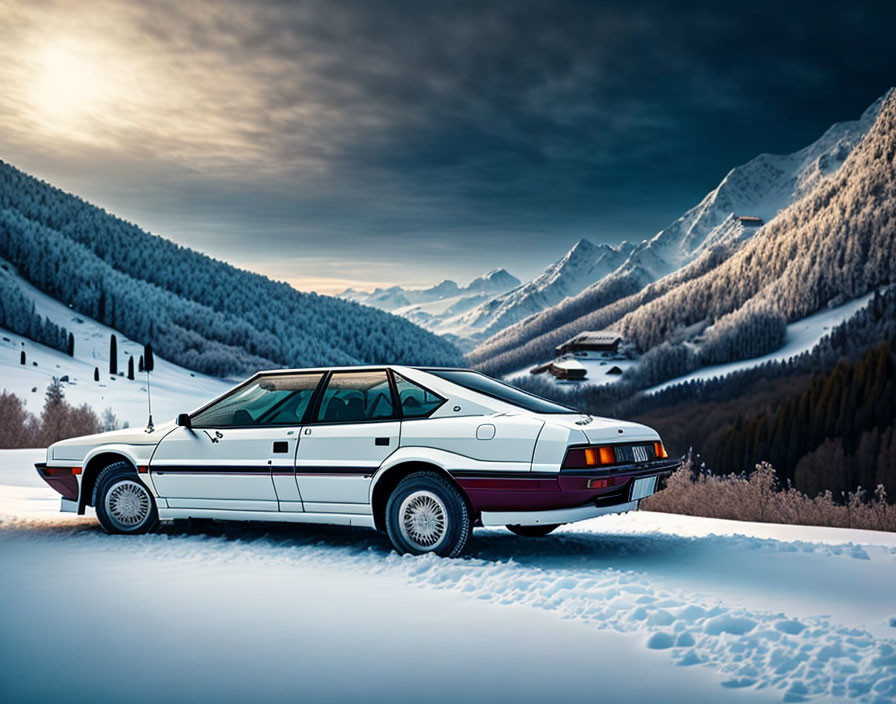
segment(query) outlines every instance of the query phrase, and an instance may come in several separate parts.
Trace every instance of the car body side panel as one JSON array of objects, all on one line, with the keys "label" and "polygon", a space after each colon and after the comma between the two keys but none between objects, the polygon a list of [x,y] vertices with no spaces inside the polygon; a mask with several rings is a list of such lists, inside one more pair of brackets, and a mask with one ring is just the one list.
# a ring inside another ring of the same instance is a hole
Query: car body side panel
[{"label": "car body side panel", "polygon": [[500,415],[418,419],[409,419],[402,421],[401,447],[423,447],[441,450],[485,462],[524,463],[530,468],[536,441],[544,423],[529,415]]},{"label": "car body side panel", "polygon": [[306,426],[302,431],[295,463],[296,480],[306,511],[332,513],[334,504],[346,504],[345,511],[357,511],[351,506],[368,502],[371,479],[386,458],[398,448],[401,426],[398,420],[387,420],[353,423],[317,424]]},{"label": "car body side panel", "polygon": [[[150,462],[150,474],[158,494],[166,499],[172,508],[200,507],[239,510],[279,510],[272,474],[274,470],[291,473],[298,428],[269,427],[249,428],[197,429],[181,427],[172,431],[161,441]],[[287,443],[287,452],[274,454],[274,442]]]}]

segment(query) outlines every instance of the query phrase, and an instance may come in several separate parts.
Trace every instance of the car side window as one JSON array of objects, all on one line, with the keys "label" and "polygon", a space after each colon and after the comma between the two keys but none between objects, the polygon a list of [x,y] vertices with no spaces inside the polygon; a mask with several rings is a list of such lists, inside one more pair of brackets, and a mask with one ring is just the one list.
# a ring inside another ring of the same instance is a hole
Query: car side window
[{"label": "car side window", "polygon": [[335,372],[331,376],[317,412],[317,420],[321,422],[356,422],[380,419],[394,418],[394,410],[388,377],[385,371],[372,371],[370,372]]},{"label": "car side window", "polygon": [[428,415],[444,402],[443,398],[395,373],[395,381],[402,409],[402,414],[406,418],[424,417]]},{"label": "car side window", "polygon": [[264,376],[238,389],[233,393],[193,416],[192,427],[246,427],[276,425],[297,425],[301,423],[305,412],[322,377],[322,373]]}]

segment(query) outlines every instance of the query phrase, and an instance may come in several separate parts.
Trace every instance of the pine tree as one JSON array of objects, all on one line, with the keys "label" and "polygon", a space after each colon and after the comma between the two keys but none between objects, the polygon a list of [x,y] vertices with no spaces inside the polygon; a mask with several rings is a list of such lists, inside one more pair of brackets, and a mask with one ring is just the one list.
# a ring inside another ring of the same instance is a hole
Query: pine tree
[{"label": "pine tree", "polygon": [[58,378],[54,376],[47,388],[45,396],[46,402],[46,407],[50,408],[54,408],[60,405],[64,399],[64,391],[62,384]]},{"label": "pine tree", "polygon": [[112,375],[116,375],[118,370],[117,361],[117,338],[115,334],[110,334],[110,342],[109,373]]},{"label": "pine tree", "polygon": [[144,367],[145,371],[150,372],[154,371],[154,358],[152,345],[151,343],[147,343],[144,348]]},{"label": "pine tree", "polygon": [[95,367],[94,372],[94,381],[99,382],[100,378],[98,367]]},{"label": "pine tree", "polygon": [[134,363],[133,356],[128,356],[128,367],[127,378],[130,380],[134,380],[135,376],[134,375]]},{"label": "pine tree", "polygon": [[138,371],[141,373],[145,372],[144,359],[143,355],[140,355],[139,360],[138,367]]},{"label": "pine tree", "polygon": [[68,356],[73,357],[74,355],[74,346],[75,344],[73,334],[69,332],[67,343],[67,352]]},{"label": "pine tree", "polygon": [[27,360],[26,359],[26,354],[24,350],[22,350],[20,354],[20,363],[21,365],[25,365]]}]

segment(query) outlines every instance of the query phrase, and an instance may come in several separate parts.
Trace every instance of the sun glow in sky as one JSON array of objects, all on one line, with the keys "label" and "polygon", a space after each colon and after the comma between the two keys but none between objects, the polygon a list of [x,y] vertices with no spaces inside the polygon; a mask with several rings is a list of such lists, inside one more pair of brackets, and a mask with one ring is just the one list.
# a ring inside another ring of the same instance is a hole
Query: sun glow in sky
[{"label": "sun glow in sky", "polygon": [[85,119],[107,108],[110,96],[106,93],[109,86],[108,77],[104,75],[104,68],[86,47],[80,47],[69,42],[61,42],[49,45],[39,52],[36,62],[38,69],[35,78],[32,100],[32,107],[38,118],[42,118],[46,127],[55,132],[59,132],[75,138],[84,137]]}]

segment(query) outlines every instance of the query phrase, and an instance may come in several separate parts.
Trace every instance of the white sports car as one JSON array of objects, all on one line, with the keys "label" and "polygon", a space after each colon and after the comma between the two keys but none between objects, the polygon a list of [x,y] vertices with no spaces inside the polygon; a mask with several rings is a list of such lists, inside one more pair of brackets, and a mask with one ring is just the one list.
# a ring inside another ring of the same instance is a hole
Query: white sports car
[{"label": "white sports car", "polygon": [[46,462],[36,465],[41,477],[62,495],[62,510],[80,513],[92,505],[102,526],[110,533],[145,533],[161,520],[197,518],[324,523],[371,527],[387,533],[397,551],[455,556],[462,552],[474,526],[505,526],[524,536],[543,536],[561,524],[637,508],[639,500],[655,492],[657,477],[675,468],[655,431],[643,425],[589,416],[468,370],[387,366],[264,371],[199,409],[149,431],[130,429],[59,441],[48,448]]}]

